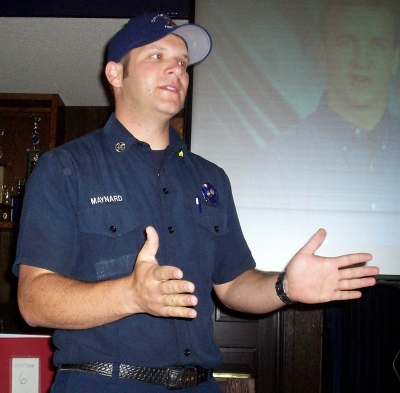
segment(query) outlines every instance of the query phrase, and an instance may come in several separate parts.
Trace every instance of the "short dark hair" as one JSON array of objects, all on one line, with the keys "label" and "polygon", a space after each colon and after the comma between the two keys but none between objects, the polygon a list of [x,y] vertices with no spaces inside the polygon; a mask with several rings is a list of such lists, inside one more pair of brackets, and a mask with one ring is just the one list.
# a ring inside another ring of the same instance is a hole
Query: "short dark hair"
[{"label": "short dark hair", "polygon": [[326,41],[328,32],[327,31],[328,21],[329,15],[332,9],[336,7],[342,7],[361,6],[375,8],[385,8],[389,11],[392,16],[393,23],[394,29],[394,47],[399,46],[400,42],[400,25],[399,21],[400,15],[400,0],[326,0],[320,14],[319,23],[320,38],[322,41]]},{"label": "short dark hair", "polygon": [[128,77],[129,75],[129,66],[130,56],[130,52],[128,52],[120,61],[123,67],[123,78]]}]

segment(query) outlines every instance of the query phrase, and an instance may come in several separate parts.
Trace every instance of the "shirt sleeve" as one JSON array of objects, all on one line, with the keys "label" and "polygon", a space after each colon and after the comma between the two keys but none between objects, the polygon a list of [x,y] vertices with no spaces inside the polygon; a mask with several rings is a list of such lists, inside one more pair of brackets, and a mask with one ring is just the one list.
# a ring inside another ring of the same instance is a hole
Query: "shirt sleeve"
[{"label": "shirt sleeve", "polygon": [[45,269],[69,276],[68,272],[72,271],[71,266],[76,259],[77,230],[76,216],[73,204],[74,186],[74,172],[70,166],[61,163],[59,156],[54,150],[42,155],[27,181],[23,203],[17,247],[16,260],[13,267],[13,272],[18,275],[19,265],[24,264]]}]

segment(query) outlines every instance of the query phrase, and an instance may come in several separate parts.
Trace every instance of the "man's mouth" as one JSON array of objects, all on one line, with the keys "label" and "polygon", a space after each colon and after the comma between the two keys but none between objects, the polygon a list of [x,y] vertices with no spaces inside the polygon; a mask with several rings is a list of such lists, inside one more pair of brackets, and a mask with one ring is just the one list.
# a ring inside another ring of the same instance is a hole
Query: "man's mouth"
[{"label": "man's mouth", "polygon": [[179,89],[177,87],[169,85],[165,86],[163,86],[162,89],[174,92],[179,92]]},{"label": "man's mouth", "polygon": [[360,88],[364,88],[370,85],[371,81],[371,77],[362,75],[352,75],[351,78],[351,84],[356,87]]}]

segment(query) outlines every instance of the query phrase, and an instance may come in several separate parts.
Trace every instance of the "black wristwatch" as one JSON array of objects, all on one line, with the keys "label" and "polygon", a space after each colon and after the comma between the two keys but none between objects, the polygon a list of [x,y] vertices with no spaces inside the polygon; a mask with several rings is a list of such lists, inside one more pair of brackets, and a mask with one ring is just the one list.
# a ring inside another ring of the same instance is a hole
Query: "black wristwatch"
[{"label": "black wristwatch", "polygon": [[284,304],[288,305],[296,303],[296,301],[291,300],[288,296],[285,291],[284,284],[285,272],[282,272],[278,277],[277,281],[275,285],[277,295]]}]

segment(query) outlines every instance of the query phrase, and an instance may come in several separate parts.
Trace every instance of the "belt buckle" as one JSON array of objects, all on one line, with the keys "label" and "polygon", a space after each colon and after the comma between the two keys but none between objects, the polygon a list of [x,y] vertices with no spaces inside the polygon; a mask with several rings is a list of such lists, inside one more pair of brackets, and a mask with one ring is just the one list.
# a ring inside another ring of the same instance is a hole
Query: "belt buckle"
[{"label": "belt buckle", "polygon": [[197,369],[194,367],[189,368],[179,367],[171,367],[167,368],[168,372],[167,387],[168,390],[180,390],[184,388],[194,387],[197,386]]}]

